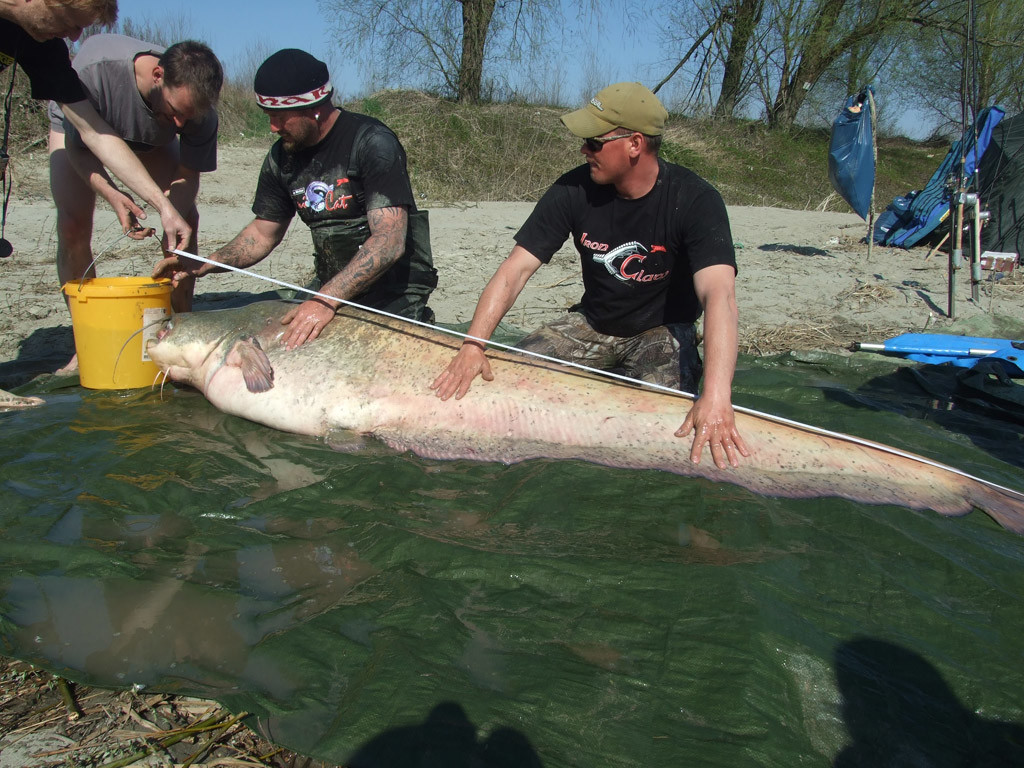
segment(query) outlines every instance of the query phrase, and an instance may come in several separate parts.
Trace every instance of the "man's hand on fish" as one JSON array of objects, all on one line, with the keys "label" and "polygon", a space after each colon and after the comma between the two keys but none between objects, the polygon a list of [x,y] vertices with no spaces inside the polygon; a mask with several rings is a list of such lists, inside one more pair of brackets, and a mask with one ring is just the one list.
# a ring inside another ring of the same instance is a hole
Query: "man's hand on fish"
[{"label": "man's hand on fish", "polygon": [[715,400],[711,394],[705,394],[696,400],[681,426],[675,433],[676,437],[685,437],[693,432],[694,436],[689,459],[699,465],[705,444],[709,449],[713,460],[718,468],[723,469],[730,463],[733,467],[739,467],[739,456],[750,457],[750,452],[735,426],[735,415],[730,402]]},{"label": "man's hand on fish", "polygon": [[454,395],[456,399],[461,399],[466,393],[475,377],[479,375],[486,381],[492,381],[494,377],[485,353],[480,342],[472,340],[465,340],[459,352],[444,371],[434,380],[430,387],[440,399],[446,400]]},{"label": "man's hand on fish", "polygon": [[289,351],[317,338],[326,326],[335,318],[336,308],[323,299],[314,298],[304,302],[287,313],[281,320],[282,324],[289,326],[280,340]]}]

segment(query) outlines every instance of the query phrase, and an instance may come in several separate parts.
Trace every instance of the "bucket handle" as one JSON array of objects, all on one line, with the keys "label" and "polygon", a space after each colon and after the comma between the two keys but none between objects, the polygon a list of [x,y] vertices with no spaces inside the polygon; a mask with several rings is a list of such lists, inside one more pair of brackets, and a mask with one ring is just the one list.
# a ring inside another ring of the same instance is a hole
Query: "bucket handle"
[{"label": "bucket handle", "polygon": [[85,280],[88,279],[88,273],[93,267],[101,256],[110,250],[123,239],[133,234],[146,229],[138,224],[122,234],[106,246],[106,247],[96,254],[84,271],[78,286],[78,292],[80,293],[84,285]]}]

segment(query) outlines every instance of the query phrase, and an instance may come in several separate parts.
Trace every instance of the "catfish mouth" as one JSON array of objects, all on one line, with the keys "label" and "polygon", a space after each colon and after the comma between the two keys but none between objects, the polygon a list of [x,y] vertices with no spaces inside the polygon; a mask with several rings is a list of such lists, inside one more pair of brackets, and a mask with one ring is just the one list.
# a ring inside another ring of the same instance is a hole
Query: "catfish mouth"
[{"label": "catfish mouth", "polygon": [[[157,357],[161,356],[158,348],[165,343],[180,350],[176,357],[186,358],[186,350],[196,345],[187,330],[189,325],[179,325],[180,318],[176,315],[164,319],[162,325],[147,343],[147,354],[157,349]],[[207,349],[202,353],[203,363],[222,342],[238,332],[228,328],[224,333],[215,335],[209,342],[201,342],[197,345]],[[176,330],[184,335],[180,340],[168,339]],[[167,367],[172,367],[169,362]],[[183,312],[183,316],[189,314]],[[159,366],[161,364],[154,359]]]},{"label": "catfish mouth", "polygon": [[163,325],[157,332],[154,338],[149,341],[147,349],[157,343],[163,341],[166,336],[174,330],[174,319],[172,317],[165,320]]},{"label": "catfish mouth", "polygon": [[159,366],[163,369],[168,366],[161,365],[157,359],[152,356],[152,352],[162,344],[169,334],[173,332],[175,328],[175,321],[173,316],[165,319],[159,329],[146,342],[146,352],[153,360]]},{"label": "catfish mouth", "polygon": [[[147,353],[161,370],[165,377],[175,381],[187,381],[189,370],[194,367],[189,361],[194,358],[194,352],[190,350],[191,344],[186,329],[188,325],[182,326],[175,315],[164,320],[162,325],[148,341],[146,348]],[[210,354],[211,349],[205,349],[201,354],[201,365]],[[176,331],[181,338],[174,337]]]}]

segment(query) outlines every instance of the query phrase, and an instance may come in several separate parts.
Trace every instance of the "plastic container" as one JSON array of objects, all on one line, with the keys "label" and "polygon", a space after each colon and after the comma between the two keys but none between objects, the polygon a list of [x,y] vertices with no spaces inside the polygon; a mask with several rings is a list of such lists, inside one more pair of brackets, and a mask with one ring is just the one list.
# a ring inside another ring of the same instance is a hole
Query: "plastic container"
[{"label": "plastic container", "polygon": [[171,281],[166,279],[156,280],[146,277],[115,277],[111,278],[90,278],[68,282],[62,288],[70,308],[81,383],[83,387],[94,389],[125,389],[147,387],[153,385],[159,370],[147,353],[146,342],[155,335],[160,325],[159,321],[171,315]]}]

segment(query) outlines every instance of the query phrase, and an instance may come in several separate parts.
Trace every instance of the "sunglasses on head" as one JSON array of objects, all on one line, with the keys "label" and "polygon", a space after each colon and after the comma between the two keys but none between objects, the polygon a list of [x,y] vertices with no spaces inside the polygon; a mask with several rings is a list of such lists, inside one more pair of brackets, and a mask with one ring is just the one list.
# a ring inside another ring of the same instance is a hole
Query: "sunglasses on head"
[{"label": "sunglasses on head", "polygon": [[591,152],[596,152],[600,151],[605,143],[619,139],[631,137],[633,133],[624,133],[606,137],[588,138],[584,140],[584,143]]}]

